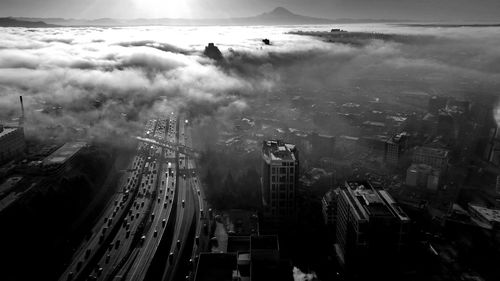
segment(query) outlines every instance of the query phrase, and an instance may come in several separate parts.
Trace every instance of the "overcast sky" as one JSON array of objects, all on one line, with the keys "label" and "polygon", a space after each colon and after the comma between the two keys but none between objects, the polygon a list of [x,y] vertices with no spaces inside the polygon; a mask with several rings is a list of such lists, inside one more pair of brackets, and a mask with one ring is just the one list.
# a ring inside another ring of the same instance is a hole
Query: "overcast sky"
[{"label": "overcast sky", "polygon": [[392,19],[428,20],[437,21],[500,21],[500,0],[43,0],[0,0],[0,16],[56,17],[75,18],[100,18],[104,17],[127,18],[148,17],[210,18],[252,16],[272,9],[278,6],[282,6],[298,14],[327,18],[359,18]]}]

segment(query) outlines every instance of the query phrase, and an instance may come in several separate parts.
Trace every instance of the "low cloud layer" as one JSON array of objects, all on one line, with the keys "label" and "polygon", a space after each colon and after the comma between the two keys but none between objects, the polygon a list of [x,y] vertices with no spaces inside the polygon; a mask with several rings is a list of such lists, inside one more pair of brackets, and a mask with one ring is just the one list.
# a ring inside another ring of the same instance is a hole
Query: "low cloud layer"
[{"label": "low cloud layer", "polygon": [[[429,36],[434,39],[418,44],[374,40],[363,46],[328,43],[311,37],[284,34],[297,28],[247,27],[182,27],[29,29],[5,28],[0,34],[0,117],[4,122],[19,115],[18,95],[24,96],[27,119],[26,130],[39,137],[64,136],[75,131],[84,136],[106,140],[116,136],[137,134],[147,119],[187,108],[201,117],[230,118],[232,114],[248,111],[274,93],[292,87],[301,87],[305,94],[313,93],[319,89],[326,90],[325,101],[342,91],[368,86],[367,81],[391,79],[413,83],[422,90],[432,90],[443,94],[476,90],[478,94],[497,94],[500,78],[500,53],[496,47],[500,42],[497,30],[488,28],[434,29],[401,27],[384,25],[370,26],[352,25],[345,29],[377,31]],[[217,63],[203,56],[203,48],[209,42],[215,42],[223,52],[226,61]],[[284,102],[276,106],[276,118],[290,118],[290,103]],[[271,38],[272,46],[266,46],[261,43],[262,38]]]}]

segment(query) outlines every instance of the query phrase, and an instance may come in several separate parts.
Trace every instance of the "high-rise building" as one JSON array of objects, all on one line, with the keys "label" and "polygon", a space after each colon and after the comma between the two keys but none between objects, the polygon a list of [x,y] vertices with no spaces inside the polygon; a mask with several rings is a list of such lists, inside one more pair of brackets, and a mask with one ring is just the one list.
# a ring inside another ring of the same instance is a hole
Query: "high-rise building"
[{"label": "high-rise building", "polygon": [[496,126],[496,127],[490,130],[490,138],[485,150],[484,155],[485,159],[489,162],[493,164],[493,165],[500,166],[500,131],[498,126]]},{"label": "high-rise building", "polygon": [[280,140],[268,140],[263,142],[262,153],[263,160],[262,171],[262,191],[264,210],[264,220],[268,221],[281,222],[288,221],[295,218],[295,199],[298,180],[299,168],[299,164],[298,151],[294,145],[285,143]]},{"label": "high-rise building", "polygon": [[322,209],[324,221],[325,225],[335,225],[336,223],[337,209],[337,204],[339,192],[340,191],[337,187],[337,189],[333,189],[329,191],[323,196],[322,201]]},{"label": "high-rise building", "polygon": [[449,160],[449,151],[445,149],[438,148],[424,147],[417,147],[414,153],[413,158],[413,163],[418,164],[425,164],[430,166],[436,169],[440,169],[444,172],[447,168]]},{"label": "high-rise building", "polygon": [[9,160],[11,160],[23,154],[26,146],[25,144],[24,131],[22,127],[5,127],[2,125],[0,125],[0,163],[3,163]]},{"label": "high-rise building", "polygon": [[407,148],[408,139],[408,135],[405,131],[401,133],[395,135],[385,142],[385,152],[384,156],[385,160],[388,164],[394,165],[398,164],[401,157]]},{"label": "high-rise building", "polygon": [[425,164],[413,164],[407,169],[406,180],[406,185],[415,187],[417,186],[421,187],[425,187],[431,190],[437,190],[439,185],[440,177],[440,170],[434,169],[430,166]]},{"label": "high-rise building", "polygon": [[370,268],[376,270],[380,262],[389,263],[397,258],[405,244],[409,229],[410,218],[405,213],[385,190],[375,188],[367,181],[346,181],[344,186],[339,190],[336,231],[337,241],[335,248],[340,263],[350,272],[360,264],[374,267]]}]

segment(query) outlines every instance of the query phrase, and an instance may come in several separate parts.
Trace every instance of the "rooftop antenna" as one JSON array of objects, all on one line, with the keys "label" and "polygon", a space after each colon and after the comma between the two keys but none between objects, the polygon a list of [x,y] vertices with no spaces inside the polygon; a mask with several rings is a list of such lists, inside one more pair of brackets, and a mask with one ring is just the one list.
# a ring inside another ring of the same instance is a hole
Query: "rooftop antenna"
[{"label": "rooftop antenna", "polygon": [[25,115],[24,110],[23,97],[21,96],[19,96],[20,100],[22,114],[20,120],[19,119],[19,124],[21,127],[24,123],[24,119]]}]

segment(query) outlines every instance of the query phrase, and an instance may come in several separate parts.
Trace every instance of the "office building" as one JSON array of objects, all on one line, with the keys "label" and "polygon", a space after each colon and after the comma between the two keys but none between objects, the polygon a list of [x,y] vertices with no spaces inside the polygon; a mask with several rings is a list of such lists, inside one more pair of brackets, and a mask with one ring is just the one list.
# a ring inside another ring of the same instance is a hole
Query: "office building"
[{"label": "office building", "polygon": [[295,218],[295,194],[297,187],[299,168],[299,164],[298,151],[295,146],[291,144],[287,144],[280,140],[269,140],[263,142],[262,153],[263,160],[262,173],[262,191],[264,210],[264,219],[267,221],[272,221],[276,223],[288,221]]},{"label": "office building", "polygon": [[425,164],[437,169],[444,171],[446,170],[449,162],[449,151],[444,149],[439,148],[423,147],[417,147],[414,152],[413,161],[414,164]]},{"label": "office building", "polygon": [[87,143],[83,142],[73,142],[65,144],[57,150],[45,158],[42,162],[42,168],[45,173],[49,173],[59,175],[71,169],[74,163],[74,160],[78,154],[83,148],[87,146]]},{"label": "office building", "polygon": [[393,165],[398,165],[401,157],[407,148],[408,140],[409,135],[405,132],[403,132],[395,135],[385,142],[385,151],[384,156],[386,163]]},{"label": "office building", "polygon": [[414,187],[421,187],[426,188],[432,190],[437,190],[440,180],[440,171],[431,167],[431,166],[424,164],[413,164],[407,169],[406,180],[406,185]]},{"label": "office building", "polygon": [[24,131],[22,127],[5,127],[2,125],[0,125],[0,163],[4,163],[8,161],[16,158],[23,155],[26,146],[25,141],[24,135]]},{"label": "office building", "polygon": [[346,181],[344,186],[339,190],[337,217],[337,226],[336,230],[337,242],[335,248],[338,259],[348,272],[352,272],[362,264],[368,271],[377,269],[381,262],[387,264],[397,259],[398,255],[405,245],[408,235],[410,219],[387,192],[381,189],[376,189],[367,181]]},{"label": "office building", "polygon": [[500,131],[497,125],[496,127],[490,130],[490,138],[484,152],[484,158],[489,162],[493,164],[493,165],[500,166]]},{"label": "office building", "polygon": [[325,225],[333,225],[333,227],[336,223],[337,208],[337,204],[339,192],[340,191],[337,187],[337,189],[333,189],[329,191],[323,196],[322,201],[322,211]]}]

